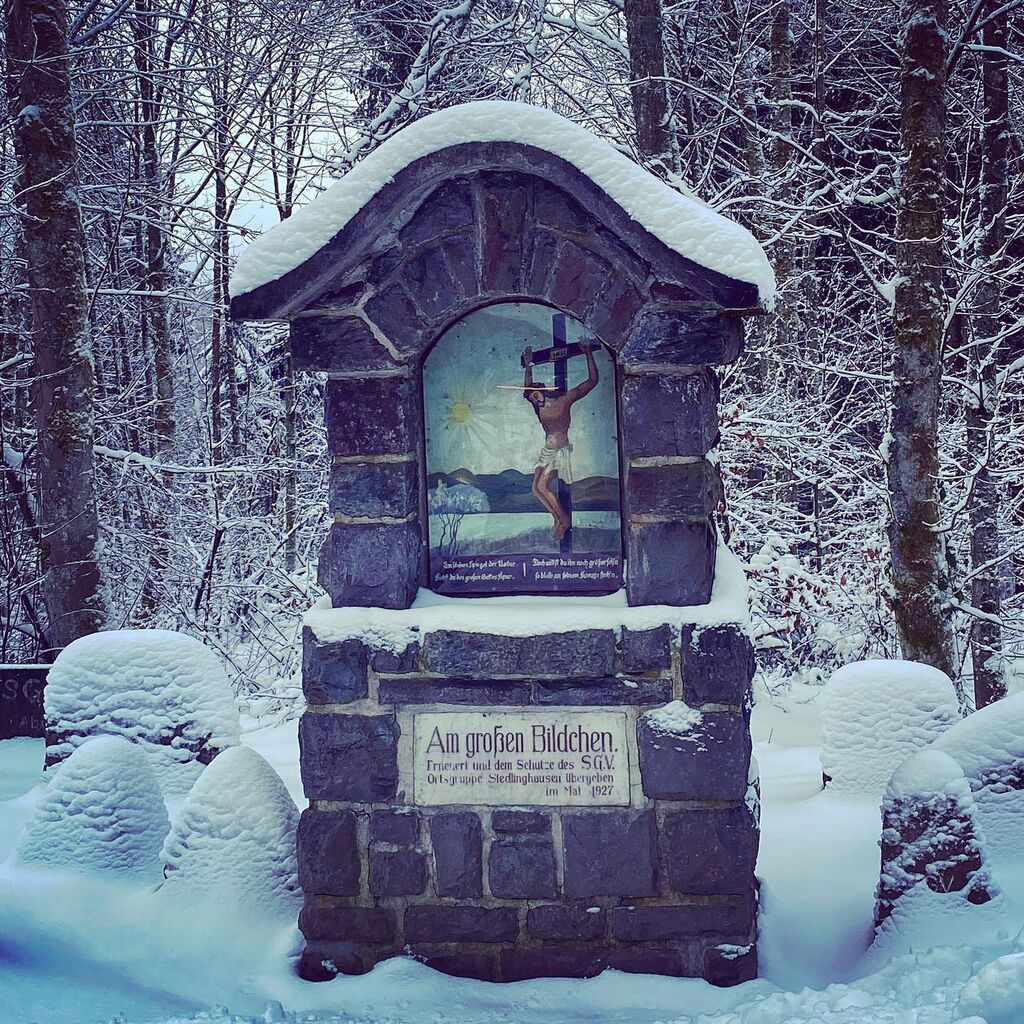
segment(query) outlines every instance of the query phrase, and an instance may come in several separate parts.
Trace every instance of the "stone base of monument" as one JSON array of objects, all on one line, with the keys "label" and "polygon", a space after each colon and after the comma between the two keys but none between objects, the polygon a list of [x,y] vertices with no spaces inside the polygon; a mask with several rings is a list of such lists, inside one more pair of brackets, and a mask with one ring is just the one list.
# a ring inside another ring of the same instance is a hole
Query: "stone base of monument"
[{"label": "stone base of monument", "polygon": [[300,728],[303,784],[310,801],[299,830],[300,879],[306,896],[299,924],[307,942],[299,970],[307,980],[367,971],[383,958],[409,954],[446,973],[502,982],[542,976],[588,977],[606,969],[703,978],[729,985],[756,976],[757,786],[751,772],[749,716],[753,656],[744,628],[745,607],[716,599],[696,608],[614,606],[613,599],[571,602],[571,621],[558,622],[558,599],[522,604],[453,600],[420,609],[313,609],[305,628],[303,678],[308,707]]}]

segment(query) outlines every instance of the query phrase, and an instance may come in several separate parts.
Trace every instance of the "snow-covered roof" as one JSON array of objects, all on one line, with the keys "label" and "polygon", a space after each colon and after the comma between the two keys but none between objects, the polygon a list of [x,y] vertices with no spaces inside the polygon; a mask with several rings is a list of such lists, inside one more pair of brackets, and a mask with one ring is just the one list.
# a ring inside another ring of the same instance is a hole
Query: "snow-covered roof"
[{"label": "snow-covered roof", "polygon": [[255,240],[240,256],[230,284],[232,297],[243,295],[280,278],[316,254],[401,170],[423,157],[454,146],[471,143],[518,143],[541,149],[574,165],[643,227],[672,250],[703,267],[739,281],[756,285],[761,302],[770,302],[775,292],[775,276],[759,243],[745,228],[710,209],[694,196],[677,191],[587,130],[548,110],[522,103],[488,101],[458,105],[429,115],[399,131],[313,201]]}]

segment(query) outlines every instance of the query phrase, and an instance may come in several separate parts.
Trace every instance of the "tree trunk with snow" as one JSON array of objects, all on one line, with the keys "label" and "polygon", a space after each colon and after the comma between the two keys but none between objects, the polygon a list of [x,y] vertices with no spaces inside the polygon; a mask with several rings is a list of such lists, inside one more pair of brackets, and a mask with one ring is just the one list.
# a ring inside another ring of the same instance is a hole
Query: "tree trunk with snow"
[{"label": "tree trunk with snow", "polygon": [[1009,141],[1007,51],[1007,12],[992,13],[983,27],[980,60],[982,70],[983,108],[981,177],[979,202],[980,234],[978,257],[981,276],[976,295],[973,393],[969,396],[967,408],[968,447],[979,463],[974,480],[970,507],[971,551],[971,603],[978,613],[971,636],[975,705],[980,708],[1006,696],[1007,688],[1002,669],[1002,634],[999,560],[1001,553],[997,475],[996,414],[999,399],[997,383],[1004,343],[1000,264],[1006,236],[1005,222],[1008,197],[1008,147]]},{"label": "tree trunk with snow", "polygon": [[625,0],[624,9],[632,84],[630,89],[634,118],[637,149],[644,158],[669,164],[668,98],[660,0]]},{"label": "tree trunk with snow", "polygon": [[41,533],[49,643],[56,648],[102,628],[106,619],[98,557],[98,527],[93,474],[93,368],[85,275],[85,241],[78,197],[77,150],[68,63],[66,6],[62,0],[10,0],[6,12],[8,71],[14,78],[18,113],[15,120],[15,141],[25,216],[23,221],[33,319]]},{"label": "tree trunk with snow", "polygon": [[946,0],[904,0],[902,10],[901,134],[904,156],[897,227],[897,272],[893,324],[893,381],[887,473],[890,508],[889,530],[894,613],[904,658],[931,664],[956,679],[958,675],[951,624],[951,602],[942,535],[937,530],[939,519],[938,474],[938,430],[944,335],[943,240],[946,140],[945,44]]}]

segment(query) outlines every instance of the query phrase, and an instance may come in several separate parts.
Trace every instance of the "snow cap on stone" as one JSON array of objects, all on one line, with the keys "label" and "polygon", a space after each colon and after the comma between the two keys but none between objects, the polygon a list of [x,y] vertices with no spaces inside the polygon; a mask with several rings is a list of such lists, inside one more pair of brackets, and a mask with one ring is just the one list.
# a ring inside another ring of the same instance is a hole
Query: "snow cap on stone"
[{"label": "snow cap on stone", "polygon": [[399,172],[417,160],[450,147],[470,143],[509,142],[533,146],[568,161],[601,188],[638,223],[667,246],[701,266],[734,279],[756,285],[762,302],[771,302],[775,289],[775,278],[761,246],[745,228],[710,209],[694,197],[675,190],[586,129],[546,109],[522,103],[502,101],[482,101],[453,106],[421,118],[393,135],[317,198],[250,244],[240,257],[231,281],[231,294],[236,297],[278,279],[316,254]]},{"label": "snow cap on stone", "polygon": [[915,751],[929,744],[960,719],[956,693],[947,675],[931,666],[901,660],[871,660],[853,663],[835,671],[825,689],[822,700],[822,766],[833,790],[881,796],[893,772]]},{"label": "snow cap on stone", "polygon": [[48,674],[44,700],[48,734],[55,740],[47,747],[47,767],[66,758],[91,735],[119,734],[147,751],[165,793],[185,793],[201,770],[220,750],[238,744],[239,720],[232,690],[220,660],[197,639],[167,630],[120,630],[93,634],[76,640],[61,652]]},{"label": "snow cap on stone", "polygon": [[1024,819],[1024,692],[1004,698],[977,711],[955,724],[935,741],[935,749],[948,754],[962,767],[974,794],[987,842],[994,854],[1019,856],[1021,823]]},{"label": "snow cap on stone", "polygon": [[55,868],[117,873],[134,880],[156,881],[161,875],[160,849],[171,827],[161,792],[148,758],[141,748],[116,735],[88,739],[51,774],[46,792],[29,821],[19,843],[17,857],[20,862]]},{"label": "snow cap on stone", "polygon": [[187,797],[163,846],[165,881],[160,891],[169,898],[209,901],[294,913],[299,895],[296,855],[297,809],[282,780],[266,760],[250,748],[238,746],[223,752],[204,770]]}]

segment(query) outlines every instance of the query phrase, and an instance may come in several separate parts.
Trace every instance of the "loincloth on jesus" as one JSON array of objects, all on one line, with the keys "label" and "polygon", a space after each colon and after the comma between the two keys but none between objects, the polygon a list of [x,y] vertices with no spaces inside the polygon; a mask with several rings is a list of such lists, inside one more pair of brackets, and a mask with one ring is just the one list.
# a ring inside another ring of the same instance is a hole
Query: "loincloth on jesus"
[{"label": "loincloth on jesus", "polygon": [[542,448],[537,458],[535,468],[542,468],[545,474],[557,471],[560,480],[567,484],[573,484],[571,461],[572,444],[559,448],[550,448],[546,446]]}]

